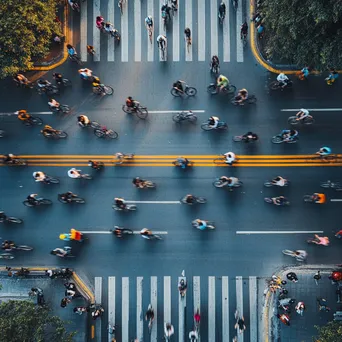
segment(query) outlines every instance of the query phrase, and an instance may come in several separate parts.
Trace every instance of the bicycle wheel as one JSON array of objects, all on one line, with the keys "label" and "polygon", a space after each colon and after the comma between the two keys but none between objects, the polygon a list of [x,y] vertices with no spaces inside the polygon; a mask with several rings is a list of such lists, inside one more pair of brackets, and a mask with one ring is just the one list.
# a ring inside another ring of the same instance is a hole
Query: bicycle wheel
[{"label": "bicycle wheel", "polygon": [[124,228],[125,229],[120,230],[122,231],[122,234],[131,235],[134,233],[133,230]]},{"label": "bicycle wheel", "polygon": [[72,84],[70,80],[65,78],[62,80],[64,86],[71,86]]},{"label": "bicycle wheel", "polygon": [[53,85],[52,84],[51,88],[46,89],[46,94],[49,95],[59,94],[59,88],[57,86]]},{"label": "bicycle wheel", "polygon": [[315,121],[314,118],[309,116],[310,117],[305,117],[307,118],[303,119],[303,124],[308,125],[314,124]]},{"label": "bicycle wheel", "polygon": [[126,106],[127,105],[123,105],[122,108],[122,109],[125,113],[130,114],[132,113],[132,109],[131,108]]},{"label": "bicycle wheel", "polygon": [[94,121],[93,120],[90,124],[91,127],[95,129],[97,129],[101,127],[102,126],[98,123]]},{"label": "bicycle wheel", "polygon": [[213,163],[217,165],[226,165],[225,160],[225,158],[221,157],[219,158],[217,158],[213,160]]},{"label": "bicycle wheel", "polygon": [[10,222],[11,223],[15,223],[19,224],[23,223],[23,220],[18,218],[12,217],[7,217],[6,221]]},{"label": "bicycle wheel", "polygon": [[85,199],[77,197],[74,197],[72,201],[79,204],[84,204],[85,203]]},{"label": "bicycle wheel", "polygon": [[138,210],[136,209],[138,208],[134,205],[127,205],[127,210],[132,211]]},{"label": "bicycle wheel", "polygon": [[243,182],[239,180],[234,186],[235,187],[241,187],[243,184]]},{"label": "bicycle wheel", "polygon": [[92,178],[92,176],[88,174],[84,174],[80,177],[84,179],[91,180]]},{"label": "bicycle wheel", "polygon": [[203,123],[202,125],[201,123],[201,128],[206,131],[208,131],[212,130],[212,127],[207,123]]},{"label": "bicycle wheel", "polygon": [[62,139],[67,138],[67,136],[68,136],[66,132],[60,131],[59,131],[56,136],[57,138]]},{"label": "bicycle wheel", "polygon": [[224,88],[223,92],[229,94],[235,93],[236,89],[236,86],[230,84],[229,83],[228,88]]},{"label": "bicycle wheel", "polygon": [[281,136],[277,135],[275,136],[273,136],[271,140],[272,143],[277,144],[283,143],[283,138]]},{"label": "bicycle wheel", "polygon": [[303,201],[306,202],[313,203],[314,202],[312,196],[313,195],[306,195],[303,197]]},{"label": "bicycle wheel", "polygon": [[60,182],[60,180],[56,178],[50,177],[48,176],[45,181],[46,184],[59,184]]},{"label": "bicycle wheel", "polygon": [[112,87],[108,86],[105,85],[104,88],[103,88],[106,95],[112,95],[114,93],[114,89]]},{"label": "bicycle wheel", "polygon": [[270,83],[269,88],[272,90],[276,90],[280,89],[280,86],[278,81],[274,81]]},{"label": "bicycle wheel", "polygon": [[207,88],[207,92],[211,94],[211,95],[215,95],[218,94],[218,89],[216,85],[217,84],[210,84]]},{"label": "bicycle wheel", "polygon": [[215,228],[214,222],[212,222],[208,221],[207,224],[207,228],[210,230],[216,229]]},{"label": "bicycle wheel", "polygon": [[97,137],[102,138],[105,134],[103,130],[101,129],[96,129],[95,128],[94,133]]},{"label": "bicycle wheel", "polygon": [[227,123],[220,123],[217,128],[219,130],[227,130],[228,128],[228,127]]},{"label": "bicycle wheel", "polygon": [[197,93],[197,89],[193,87],[188,87],[186,90],[186,94],[189,96],[195,96]]},{"label": "bicycle wheel", "polygon": [[71,108],[67,105],[61,105],[60,108],[63,114],[64,113],[69,113],[70,109]]},{"label": "bicycle wheel", "polygon": [[181,114],[182,113],[179,113],[174,115],[173,114],[173,118],[172,116],[173,121],[178,123],[184,120]]},{"label": "bicycle wheel", "polygon": [[221,180],[215,180],[213,183],[213,185],[217,188],[221,188],[225,186],[225,182],[224,184]]},{"label": "bicycle wheel", "polygon": [[180,92],[178,91],[174,88],[172,88],[171,91],[170,91],[173,96],[178,97],[180,96]]},{"label": "bicycle wheel", "polygon": [[204,204],[208,201],[203,197],[197,197],[195,198],[197,203],[202,204]]},{"label": "bicycle wheel", "polygon": [[14,259],[14,256],[12,254],[8,253],[3,253],[1,254],[0,255],[0,259],[8,259],[6,260]]},{"label": "bicycle wheel", "polygon": [[288,123],[292,125],[296,125],[300,123],[300,121],[295,119],[297,119],[297,118],[296,116],[292,116],[288,118]]},{"label": "bicycle wheel", "polygon": [[43,122],[41,118],[37,117],[35,117],[31,116],[30,119],[24,122],[26,126],[27,124],[27,126],[34,125],[42,125]]},{"label": "bicycle wheel", "polygon": [[275,185],[271,182],[269,180],[268,182],[267,180],[264,184],[265,187],[271,187]]},{"label": "bicycle wheel", "polygon": [[295,252],[290,250],[284,249],[286,250],[282,250],[282,252],[285,256],[286,255],[294,257],[295,256]]},{"label": "bicycle wheel", "polygon": [[251,104],[255,104],[257,101],[257,99],[255,95],[250,95],[247,100],[248,103]]},{"label": "bicycle wheel", "polygon": [[150,181],[147,181],[143,184],[147,187],[145,188],[156,188],[156,183]]},{"label": "bicycle wheel", "polygon": [[118,133],[112,130],[109,130],[106,135],[106,137],[113,139],[119,138],[118,137]]},{"label": "bicycle wheel", "polygon": [[273,202],[272,198],[266,198],[268,197],[264,198],[264,201],[267,203],[271,203],[269,204],[273,203]]},{"label": "bicycle wheel", "polygon": [[30,251],[34,250],[33,249],[33,247],[25,245],[20,245],[16,247],[17,250]]},{"label": "bicycle wheel", "polygon": [[141,107],[139,106],[136,111],[136,115],[141,119],[146,119],[148,115],[148,112],[146,107]]},{"label": "bicycle wheel", "polygon": [[189,115],[191,116],[187,116],[187,120],[191,122],[196,122],[197,120],[197,116],[195,115]]},{"label": "bicycle wheel", "polygon": [[158,235],[154,234],[152,236],[154,237],[152,239],[162,240],[162,237]]},{"label": "bicycle wheel", "polygon": [[26,201],[23,201],[23,204],[28,207],[32,207],[35,205],[31,204],[28,200],[24,200]]},{"label": "bicycle wheel", "polygon": [[234,142],[239,142],[243,140],[243,136],[234,136],[233,139]]}]

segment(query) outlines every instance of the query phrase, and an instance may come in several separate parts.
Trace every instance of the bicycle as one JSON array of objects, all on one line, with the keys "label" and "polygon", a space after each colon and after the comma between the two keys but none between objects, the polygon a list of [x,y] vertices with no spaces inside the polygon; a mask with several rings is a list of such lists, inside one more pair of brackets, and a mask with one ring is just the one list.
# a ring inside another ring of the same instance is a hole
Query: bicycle
[{"label": "bicycle", "polygon": [[82,198],[75,196],[77,197],[72,197],[67,200],[62,198],[60,194],[58,194],[58,201],[60,201],[62,203],[67,204],[65,203],[70,203],[74,202],[80,204],[84,204],[85,202],[86,201]]},{"label": "bicycle", "polygon": [[197,121],[197,116],[191,111],[183,111],[181,112],[176,114],[172,116],[173,121],[177,122],[178,123],[182,121],[186,121],[195,122]]},{"label": "bicycle", "polygon": [[39,95],[41,95],[45,93],[46,95],[50,95],[59,94],[59,88],[55,85],[54,85],[51,84],[44,87],[37,86],[37,91]]},{"label": "bicycle", "polygon": [[76,54],[70,55],[69,53],[69,58],[72,62],[76,62],[79,65],[83,65],[83,63],[78,55]]},{"label": "bicycle", "polygon": [[211,83],[207,88],[207,92],[211,94],[211,95],[215,95],[219,93],[228,94],[234,94],[236,90],[236,86],[232,85],[233,84],[228,84],[228,86],[223,88],[224,89],[220,90],[220,86],[219,88],[216,83]]},{"label": "bicycle", "polygon": [[237,100],[236,102],[235,96],[231,101],[231,103],[236,106],[239,105],[244,105],[245,103],[250,104],[255,104],[257,101],[257,99],[255,95],[249,95],[247,99],[241,103],[240,104]]},{"label": "bicycle", "polygon": [[120,231],[120,234],[125,235],[132,235],[134,234],[133,230],[117,226],[114,226],[115,229],[109,231],[111,232],[115,235],[118,237],[122,237],[114,233],[116,232],[114,231]]},{"label": "bicycle", "polygon": [[224,122],[219,122],[217,126],[218,127],[214,127],[207,122],[201,124],[201,128],[206,131],[215,130],[222,130],[224,131],[228,130],[228,125]]},{"label": "bicycle", "polygon": [[23,220],[15,217],[12,217],[4,215],[1,217],[0,218],[0,223],[14,223],[19,224],[23,223]]},{"label": "bicycle", "polygon": [[273,204],[279,206],[286,206],[290,205],[290,202],[288,200],[284,200],[281,204],[278,204],[274,203],[273,198],[271,198],[265,197],[264,200],[266,203]]},{"label": "bicycle", "polygon": [[136,205],[130,205],[126,204],[124,208],[120,207],[119,207],[114,204],[112,207],[114,210],[121,211],[136,211],[137,209]]},{"label": "bicycle", "polygon": [[186,202],[187,196],[183,197],[180,201],[181,203],[189,205],[195,204],[199,203],[197,204],[204,204],[208,201],[203,197],[197,197],[193,196],[194,201],[192,203],[188,203],[187,200]]},{"label": "bicycle", "polygon": [[301,262],[305,261],[306,257],[306,252],[304,255],[299,253],[296,251],[289,250],[285,249],[286,250],[282,250],[282,252],[285,256],[286,255],[293,257],[298,261],[302,261]]},{"label": "bicycle", "polygon": [[242,142],[253,143],[257,141],[257,140],[252,139],[248,139],[245,135],[238,135],[240,136],[235,136],[231,139],[235,142]]},{"label": "bicycle", "polygon": [[27,251],[32,251],[33,249],[33,247],[25,245],[20,245],[16,246],[10,246],[12,247],[8,249],[4,249],[4,250],[9,252],[12,251],[18,250]]},{"label": "bicycle", "polygon": [[42,182],[45,184],[59,184],[60,182],[60,180],[56,178],[46,175],[45,179]]},{"label": "bicycle", "polygon": [[68,134],[66,132],[58,130],[56,130],[56,132],[47,133],[43,133],[43,136],[46,138],[51,139],[49,138],[58,139],[62,139],[67,138]]},{"label": "bicycle", "polygon": [[146,119],[148,115],[148,111],[146,107],[141,106],[139,102],[135,101],[133,107],[128,107],[127,105],[123,105],[122,108],[122,109],[125,113],[130,114],[134,113],[141,119]]},{"label": "bicycle", "polygon": [[62,80],[63,81],[59,82],[56,81],[57,86],[64,85],[62,86],[67,87],[72,86],[72,84],[70,80],[66,78],[62,78]]},{"label": "bicycle", "polygon": [[8,165],[12,165],[25,166],[27,165],[27,161],[23,159],[17,158],[12,159],[10,162],[5,162],[4,158],[3,161],[2,159],[3,163],[3,164]]},{"label": "bicycle", "polygon": [[329,180],[325,181],[327,182],[321,182],[320,186],[323,188],[331,188],[337,190],[335,191],[339,191],[342,190],[342,184],[338,182],[333,182]]},{"label": "bicycle", "polygon": [[23,204],[28,207],[31,207],[43,205],[51,205],[52,203],[52,201],[47,199],[41,198],[38,199],[37,198],[33,205],[33,203],[28,201],[28,200],[23,201]]},{"label": "bicycle", "polygon": [[53,106],[49,106],[53,113],[54,112],[63,112],[61,113],[66,114],[70,112],[70,107],[68,105],[64,105],[62,104],[57,107]]},{"label": "bicycle", "polygon": [[114,160],[114,162],[116,165],[120,165],[128,160],[132,160],[133,159],[135,155],[132,153],[126,154],[122,153],[122,156],[116,158],[116,160]]},{"label": "bicycle", "polygon": [[300,120],[299,119],[298,121],[296,116],[290,116],[288,119],[288,123],[292,125],[296,125],[300,124],[309,125],[314,124],[315,121],[314,118],[310,115]]},{"label": "bicycle", "polygon": [[104,85],[102,84],[95,87],[93,87],[93,93],[99,95],[112,95],[114,93],[114,89],[110,86]]},{"label": "bicycle", "polygon": [[142,182],[143,186],[142,188],[138,188],[138,189],[151,188],[156,188],[156,183],[147,180]]},{"label": "bicycle", "polygon": [[210,63],[210,70],[213,74],[218,75],[220,71],[220,69],[219,64],[216,64]]},{"label": "bicycle", "polygon": [[[176,160],[171,163],[175,166],[181,167],[183,164],[182,164],[177,160]],[[193,167],[194,166],[194,162],[189,160],[188,161],[187,166],[184,168],[186,169],[190,167]]]},{"label": "bicycle", "polygon": [[159,49],[161,50],[162,55],[162,59],[165,60],[166,47],[167,46],[162,44]]},{"label": "bicycle", "polygon": [[75,179],[82,179],[91,180],[92,178],[92,176],[88,174],[81,174],[80,172],[80,176],[77,178]]},{"label": "bicycle", "polygon": [[234,188],[237,188],[242,186],[243,184],[243,182],[239,180],[233,185],[228,185],[228,183],[224,181],[220,180],[220,178],[217,178],[213,183],[213,185],[217,188],[221,188],[226,187],[230,188],[231,191],[233,187]]},{"label": "bicycle", "polygon": [[41,118],[30,115],[30,117],[28,119],[24,120],[20,120],[24,125],[28,126],[32,126],[37,125],[37,126],[42,125],[43,121]]},{"label": "bicycle", "polygon": [[226,162],[226,158],[223,154],[221,155],[220,156],[220,157],[214,159],[213,162],[213,163],[217,165],[224,166],[229,165]]},{"label": "bicycle", "polygon": [[[276,184],[271,181],[266,181],[264,184],[265,187],[280,186]],[[285,182],[284,186],[288,186],[289,185],[289,181],[287,180],[285,180]]]},{"label": "bicycle", "polygon": [[171,92],[172,95],[176,97],[179,97],[185,94],[190,97],[195,96],[197,93],[197,89],[193,87],[191,87],[186,84],[185,85],[184,91],[182,91],[173,87],[170,92]]},{"label": "bicycle", "polygon": [[[206,228],[210,230],[214,230],[215,229],[215,225],[214,222],[210,221],[205,221],[206,225]],[[201,230],[198,222],[196,221],[198,220],[194,220],[193,222],[192,220],[192,225],[193,227]]]},{"label": "bicycle", "polygon": [[105,126],[100,127],[102,128],[98,128],[94,129],[94,133],[97,137],[102,138],[107,138],[114,139],[118,138],[118,133],[110,129],[106,129],[108,128]]},{"label": "bicycle", "polygon": [[26,82],[21,82],[14,78],[13,79],[17,87],[26,88],[32,89],[34,87],[35,83],[35,82],[28,81]]},{"label": "bicycle", "polygon": [[293,83],[292,82],[290,79],[287,83],[287,84],[284,88],[282,83],[277,81],[274,81],[270,83],[269,88],[271,90],[282,90],[292,88]]},{"label": "bicycle", "polygon": [[285,140],[282,134],[278,134],[278,135],[272,137],[271,140],[272,143],[277,144],[286,143],[290,144],[295,143],[298,141],[298,137],[294,137],[293,139],[289,140]]},{"label": "bicycle", "polygon": [[1,254],[0,255],[0,259],[5,259],[9,260],[14,259],[14,255],[13,255],[9,253],[3,253]]}]

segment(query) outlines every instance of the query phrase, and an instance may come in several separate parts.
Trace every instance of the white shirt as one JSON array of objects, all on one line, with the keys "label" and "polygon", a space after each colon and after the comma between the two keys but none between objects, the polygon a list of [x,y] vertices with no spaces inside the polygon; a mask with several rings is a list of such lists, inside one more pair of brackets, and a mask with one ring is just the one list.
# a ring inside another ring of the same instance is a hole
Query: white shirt
[{"label": "white shirt", "polygon": [[237,184],[239,180],[237,179],[239,178],[233,177],[229,177],[230,181],[231,179],[231,184],[229,184],[229,186],[233,186]]},{"label": "white shirt", "polygon": [[40,182],[45,180],[46,176],[44,173],[39,171],[40,172],[35,172],[33,173],[33,177],[34,177],[36,182]]},{"label": "white shirt", "polygon": [[285,179],[281,178],[280,180],[276,181],[276,183],[275,184],[279,186],[284,186],[285,184]]},{"label": "white shirt", "polygon": [[79,171],[74,168],[70,169],[68,172],[68,176],[71,178],[80,178],[81,174],[80,175]]},{"label": "white shirt", "polygon": [[157,42],[162,42],[162,41],[166,43],[166,39],[167,40],[165,36],[161,35],[160,34],[157,38]]},{"label": "white shirt", "polygon": [[289,79],[288,78],[285,74],[284,74],[282,73],[277,76],[277,80],[278,82],[282,82]]},{"label": "white shirt", "polygon": [[304,113],[302,114],[301,114],[300,118],[303,119],[308,116],[309,116],[309,111],[306,109],[302,108],[301,110],[300,108],[300,112]]},{"label": "white shirt", "polygon": [[59,107],[59,103],[55,100],[53,98],[51,102],[48,102],[49,106],[54,107]]},{"label": "white shirt", "polygon": [[234,153],[232,152],[228,152],[224,154],[226,157],[226,161],[229,163],[233,162],[234,160],[235,162],[236,157]]}]

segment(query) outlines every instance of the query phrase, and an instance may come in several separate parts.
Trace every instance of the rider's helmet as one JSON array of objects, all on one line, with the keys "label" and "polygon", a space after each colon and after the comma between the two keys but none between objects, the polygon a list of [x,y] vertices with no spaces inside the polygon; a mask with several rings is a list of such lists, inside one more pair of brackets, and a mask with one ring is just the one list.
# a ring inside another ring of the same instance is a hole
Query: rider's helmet
[{"label": "rider's helmet", "polygon": [[72,45],[68,44],[67,45],[67,49],[71,49],[72,47]]},{"label": "rider's helmet", "polygon": [[60,234],[59,237],[61,240],[65,240],[67,238],[66,234]]}]

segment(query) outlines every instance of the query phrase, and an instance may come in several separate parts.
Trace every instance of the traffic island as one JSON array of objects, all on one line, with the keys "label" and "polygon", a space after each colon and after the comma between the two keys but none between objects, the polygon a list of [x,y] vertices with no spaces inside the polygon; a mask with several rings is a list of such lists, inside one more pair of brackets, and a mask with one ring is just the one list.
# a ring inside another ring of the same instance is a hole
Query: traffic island
[{"label": "traffic island", "polygon": [[[323,326],[332,321],[342,319],[341,300],[340,296],[342,289],[342,283],[332,281],[330,278],[333,272],[340,270],[342,279],[342,269],[334,265],[303,265],[299,266],[287,266],[274,274],[278,277],[278,289],[274,292],[270,289],[268,280],[264,286],[264,304],[262,316],[263,326],[263,341],[310,341],[319,334],[315,326]],[[281,307],[279,300],[283,298],[294,299],[293,303],[288,305],[288,311]],[[295,308],[299,301],[305,303],[305,308],[302,315],[297,312]],[[280,315],[284,314],[288,315],[290,325],[285,325],[276,315]],[[290,272],[294,272],[299,281],[289,280],[291,276]],[[281,281],[286,281],[285,285],[281,285]]]},{"label": "traffic island", "polygon": [[86,277],[81,273],[77,273],[73,270],[65,268],[53,267],[0,267],[0,303],[11,301],[30,301],[37,305],[47,306],[51,311],[52,315],[57,316],[67,323],[66,328],[68,332],[77,332],[73,339],[75,341],[91,341],[100,336],[100,332],[96,331],[96,323],[102,315],[101,306],[95,304],[95,299],[92,286]]}]

